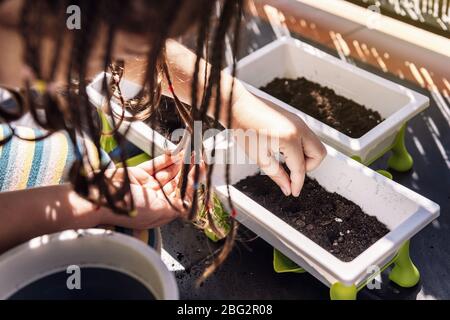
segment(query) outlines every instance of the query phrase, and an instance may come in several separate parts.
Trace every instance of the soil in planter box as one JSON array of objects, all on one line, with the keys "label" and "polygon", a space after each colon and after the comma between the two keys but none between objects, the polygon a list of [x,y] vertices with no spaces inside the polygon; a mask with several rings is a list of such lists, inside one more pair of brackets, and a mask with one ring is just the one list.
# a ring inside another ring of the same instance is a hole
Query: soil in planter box
[{"label": "soil in planter box", "polygon": [[324,87],[319,84],[308,80],[302,77],[296,79],[276,78],[266,85],[259,89],[267,93],[326,124],[347,135],[353,138],[359,138],[383,121],[381,115],[377,112],[353,101],[337,94],[330,88]]},{"label": "soil in planter box", "polygon": [[[185,128],[185,126],[181,118],[178,114],[173,99],[162,95],[160,105],[155,111],[146,121],[150,126],[166,138],[170,139],[172,132],[176,130],[176,129]],[[207,122],[203,124],[205,130],[213,128],[217,129],[221,131],[225,128],[221,124],[210,117],[207,117]]]},{"label": "soil in planter box", "polygon": [[235,187],[268,210],[272,212],[300,232],[341,260],[347,262],[354,259],[374,243],[388,233],[389,229],[375,217],[367,215],[358,205],[336,193],[330,193],[315,180],[306,177],[303,188],[299,197],[286,197],[279,188],[268,176],[259,174],[245,178],[238,182]]}]

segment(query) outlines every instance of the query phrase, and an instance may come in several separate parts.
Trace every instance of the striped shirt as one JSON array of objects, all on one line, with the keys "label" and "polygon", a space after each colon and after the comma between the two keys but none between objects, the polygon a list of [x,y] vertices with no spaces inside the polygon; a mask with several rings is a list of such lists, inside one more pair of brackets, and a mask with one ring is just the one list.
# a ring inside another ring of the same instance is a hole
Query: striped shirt
[{"label": "striped shirt", "polygon": [[[0,147],[0,191],[5,191],[20,190],[33,187],[60,184],[68,181],[69,170],[75,159],[75,154],[73,146],[67,133],[63,132],[56,132],[48,138],[36,141],[29,141],[23,140],[14,136],[10,141]],[[27,139],[34,139],[44,134],[43,130],[24,127],[16,127],[15,131],[18,136]],[[85,144],[88,149],[88,153],[95,169],[99,169],[100,162],[96,147],[91,141],[86,139]],[[11,135],[11,129],[6,125],[0,125],[0,142]],[[103,151],[100,157],[103,163],[109,161],[109,157]]]}]

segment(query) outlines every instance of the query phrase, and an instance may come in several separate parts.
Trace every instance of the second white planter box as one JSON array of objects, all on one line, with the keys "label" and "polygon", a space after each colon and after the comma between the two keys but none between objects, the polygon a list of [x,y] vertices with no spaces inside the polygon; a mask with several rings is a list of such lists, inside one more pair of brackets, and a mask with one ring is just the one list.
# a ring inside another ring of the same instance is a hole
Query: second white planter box
[{"label": "second white planter box", "polygon": [[[277,40],[252,53],[238,62],[237,76],[246,86],[249,91],[256,95],[300,116],[307,124],[323,141],[349,156],[358,156],[364,164],[371,163],[391,148],[402,125],[426,108],[429,104],[428,98],[416,92],[368,72],[334,57],[314,47],[295,39],[286,37]],[[276,78],[291,78],[304,77],[334,90],[338,94],[355,101],[369,108],[378,111],[385,120],[360,138],[355,139],[344,134],[264,92],[258,89]]]}]

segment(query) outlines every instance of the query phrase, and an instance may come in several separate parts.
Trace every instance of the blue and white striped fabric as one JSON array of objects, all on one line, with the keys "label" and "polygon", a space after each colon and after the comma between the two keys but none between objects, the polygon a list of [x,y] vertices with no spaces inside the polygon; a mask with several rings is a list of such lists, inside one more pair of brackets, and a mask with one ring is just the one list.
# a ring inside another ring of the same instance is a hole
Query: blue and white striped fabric
[{"label": "blue and white striped fabric", "polygon": [[[74,160],[75,155],[72,144],[67,134],[58,131],[49,138],[39,141],[27,141],[14,137],[4,145],[0,147],[0,191],[5,191],[20,190],[37,186],[43,186],[59,184],[66,182],[70,167]],[[24,127],[16,127],[16,133],[21,137],[28,139],[32,139],[43,135],[44,134],[41,130]],[[0,141],[12,134],[9,127],[5,125],[0,125]],[[91,153],[96,152],[95,146],[91,142],[86,144]],[[92,157],[94,168],[99,168],[98,157]]]}]

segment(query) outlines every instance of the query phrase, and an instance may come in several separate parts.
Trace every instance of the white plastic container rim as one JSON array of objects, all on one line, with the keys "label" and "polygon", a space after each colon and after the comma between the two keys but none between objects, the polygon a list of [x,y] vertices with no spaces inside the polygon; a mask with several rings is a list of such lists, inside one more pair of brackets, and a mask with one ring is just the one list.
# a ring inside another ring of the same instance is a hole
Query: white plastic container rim
[{"label": "white plastic container rim", "polygon": [[84,230],[69,230],[35,238],[7,252],[0,256],[0,299],[6,299],[22,288],[48,275],[65,270],[71,265],[77,265],[81,267],[95,267],[104,268],[124,273],[140,282],[159,300],[175,300],[179,298],[178,288],[174,276],[167,268],[156,251],[137,239],[113,231],[101,229],[86,229]]}]

